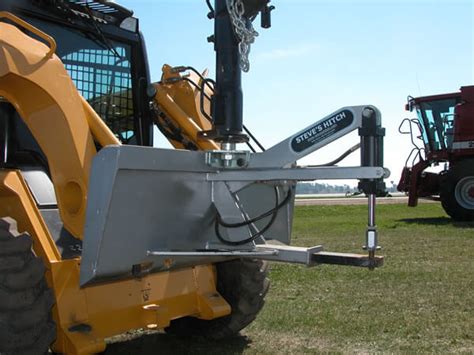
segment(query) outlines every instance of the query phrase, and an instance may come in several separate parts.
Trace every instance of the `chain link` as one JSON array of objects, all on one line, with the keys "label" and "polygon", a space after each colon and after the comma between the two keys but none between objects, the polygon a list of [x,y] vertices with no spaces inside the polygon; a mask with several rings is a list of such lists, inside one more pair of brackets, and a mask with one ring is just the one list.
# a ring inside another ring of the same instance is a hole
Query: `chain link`
[{"label": "chain link", "polygon": [[249,53],[250,53],[251,45],[259,34],[253,27],[252,22],[247,20],[244,16],[245,10],[244,4],[242,0],[226,0],[227,9],[233,25],[235,34],[238,38],[239,42],[238,46],[240,58],[240,67],[244,72],[248,72],[250,68]]}]

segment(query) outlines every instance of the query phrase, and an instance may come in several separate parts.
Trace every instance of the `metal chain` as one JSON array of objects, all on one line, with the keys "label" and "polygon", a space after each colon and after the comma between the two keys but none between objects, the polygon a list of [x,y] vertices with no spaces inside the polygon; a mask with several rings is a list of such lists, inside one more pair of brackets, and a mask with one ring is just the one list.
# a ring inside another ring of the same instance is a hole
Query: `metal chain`
[{"label": "metal chain", "polygon": [[253,27],[252,22],[247,20],[244,16],[245,10],[244,4],[242,0],[226,0],[227,9],[233,25],[235,33],[239,41],[238,47],[240,56],[240,67],[244,72],[248,72],[250,68],[249,53],[250,53],[251,45],[259,34]]}]

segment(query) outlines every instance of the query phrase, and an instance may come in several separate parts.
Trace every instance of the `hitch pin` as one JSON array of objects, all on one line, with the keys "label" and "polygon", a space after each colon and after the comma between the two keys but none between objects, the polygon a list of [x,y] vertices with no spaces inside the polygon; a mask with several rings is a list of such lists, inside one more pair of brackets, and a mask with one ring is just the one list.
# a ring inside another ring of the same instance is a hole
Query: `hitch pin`
[{"label": "hitch pin", "polygon": [[363,248],[368,251],[369,263],[369,270],[373,270],[375,267],[375,251],[381,248],[377,246],[377,228],[375,222],[376,195],[372,193],[368,195],[368,223],[366,237],[366,244]]}]

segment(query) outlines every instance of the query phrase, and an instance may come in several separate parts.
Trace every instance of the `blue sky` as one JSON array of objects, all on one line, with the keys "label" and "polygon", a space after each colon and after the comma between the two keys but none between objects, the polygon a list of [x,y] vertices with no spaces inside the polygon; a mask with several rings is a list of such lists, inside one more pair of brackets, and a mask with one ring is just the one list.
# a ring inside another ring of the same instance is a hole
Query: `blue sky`
[{"label": "blue sky", "polygon": [[[385,164],[392,172],[391,180],[397,181],[410,149],[409,137],[399,135],[397,128],[402,119],[414,115],[403,110],[407,95],[417,96],[457,91],[461,85],[474,85],[474,1],[441,1],[415,0],[411,1],[285,0],[272,0],[277,9],[273,12],[272,28],[268,30],[257,28],[260,34],[252,48],[250,56],[251,66],[250,72],[244,75],[244,122],[267,148],[343,106],[373,104],[382,111],[383,124],[387,129],[385,156]],[[147,41],[152,78],[159,81],[162,64],[191,65],[201,70],[209,68],[213,76],[215,63],[213,47],[205,40],[213,32],[213,24],[206,16],[208,10],[204,0],[123,0],[118,3],[134,10]],[[359,140],[355,133],[316,152],[300,163],[322,163],[330,161]],[[357,165],[357,154],[345,161],[343,165]]]}]

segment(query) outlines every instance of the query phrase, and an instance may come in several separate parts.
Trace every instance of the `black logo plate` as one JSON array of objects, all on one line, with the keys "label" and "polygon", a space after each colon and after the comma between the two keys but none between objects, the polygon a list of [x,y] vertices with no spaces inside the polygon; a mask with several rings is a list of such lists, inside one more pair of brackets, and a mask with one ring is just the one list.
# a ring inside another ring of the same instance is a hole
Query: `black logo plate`
[{"label": "black logo plate", "polygon": [[348,110],[344,110],[332,116],[317,123],[303,132],[294,137],[291,142],[291,147],[295,152],[299,153],[328,138],[334,134],[351,125],[354,118],[352,112]]}]

